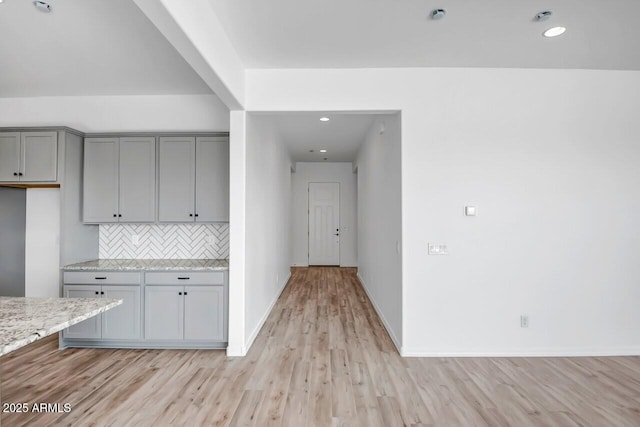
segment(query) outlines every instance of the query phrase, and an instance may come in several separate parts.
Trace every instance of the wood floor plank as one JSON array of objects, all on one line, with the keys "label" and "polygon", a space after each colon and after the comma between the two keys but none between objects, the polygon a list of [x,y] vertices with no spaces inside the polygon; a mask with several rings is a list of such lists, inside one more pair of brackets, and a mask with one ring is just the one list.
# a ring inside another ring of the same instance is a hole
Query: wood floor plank
[{"label": "wood floor plank", "polygon": [[263,398],[264,392],[259,390],[246,390],[243,394],[239,404],[231,420],[230,425],[234,427],[248,427],[255,426],[258,419],[256,416],[256,412],[259,405]]},{"label": "wood floor plank", "polygon": [[57,349],[57,336],[45,339],[0,358],[2,402],[51,403],[71,403],[71,413],[0,413],[2,427],[31,426],[268,426],[357,426],[368,427],[419,426],[564,426],[640,426],[640,357],[521,358],[401,358],[356,276],[355,268],[311,267],[292,269],[292,276],[245,358],[229,358],[219,350],[167,350]]}]

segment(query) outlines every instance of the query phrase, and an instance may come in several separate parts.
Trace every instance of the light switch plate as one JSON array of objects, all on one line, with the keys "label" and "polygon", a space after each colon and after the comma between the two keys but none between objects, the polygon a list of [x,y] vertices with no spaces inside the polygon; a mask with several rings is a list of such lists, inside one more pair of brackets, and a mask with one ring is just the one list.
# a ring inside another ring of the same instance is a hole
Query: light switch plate
[{"label": "light switch plate", "polygon": [[477,208],[474,206],[465,206],[464,210],[465,214],[465,216],[476,216],[477,212]]},{"label": "light switch plate", "polygon": [[447,255],[449,254],[447,245],[445,244],[441,244],[429,243],[428,246],[428,254],[431,255]]}]

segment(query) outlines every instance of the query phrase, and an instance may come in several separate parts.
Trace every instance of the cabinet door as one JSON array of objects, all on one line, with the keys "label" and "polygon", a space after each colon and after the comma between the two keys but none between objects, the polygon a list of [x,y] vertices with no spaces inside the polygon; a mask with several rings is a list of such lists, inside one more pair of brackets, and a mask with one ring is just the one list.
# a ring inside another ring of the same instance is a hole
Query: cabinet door
[{"label": "cabinet door", "polygon": [[84,223],[106,223],[118,221],[118,138],[85,138],[84,148],[83,217]]},{"label": "cabinet door", "polygon": [[114,298],[124,300],[122,304],[102,314],[102,339],[141,339],[141,313],[140,286],[103,286],[102,289],[105,298]]},{"label": "cabinet door", "polygon": [[195,217],[194,205],[195,189],[195,137],[161,137],[159,144],[159,215],[159,222],[193,222]]},{"label": "cabinet door", "polygon": [[185,321],[184,338],[188,340],[206,340],[225,341],[224,314],[224,286],[185,286]]},{"label": "cabinet door", "polygon": [[[101,339],[101,330],[102,314],[100,314],[73,325],[63,331],[64,338],[75,339]],[[63,288],[65,297],[70,298],[100,298],[101,286],[65,285]]]},{"label": "cabinet door", "polygon": [[16,132],[11,133],[7,132],[0,133],[0,181],[19,181],[18,173],[20,172],[20,133]]},{"label": "cabinet door", "polygon": [[184,286],[145,286],[145,339],[150,340],[179,340],[183,339],[184,316]]},{"label": "cabinet door", "polygon": [[229,222],[229,146],[227,138],[219,137],[197,137],[196,142],[196,177],[195,192],[197,222]]},{"label": "cabinet door", "polygon": [[120,138],[119,147],[119,215],[119,222],[154,222],[156,206],[155,198],[156,188],[156,163],[155,152],[156,146],[154,137],[142,137],[140,138]]},{"label": "cabinet door", "polygon": [[57,132],[21,132],[21,164],[20,171],[22,174],[19,181],[36,181],[41,182],[56,181],[57,177]]}]

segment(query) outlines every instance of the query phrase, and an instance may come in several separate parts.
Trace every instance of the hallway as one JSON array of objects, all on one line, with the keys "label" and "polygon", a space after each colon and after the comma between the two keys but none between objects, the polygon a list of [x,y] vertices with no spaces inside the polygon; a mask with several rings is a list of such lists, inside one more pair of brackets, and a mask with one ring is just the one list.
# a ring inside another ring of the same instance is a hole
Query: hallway
[{"label": "hallway", "polygon": [[2,403],[71,403],[71,413],[2,413],[2,426],[89,425],[138,426],[190,425],[384,426],[419,425],[465,426],[594,425],[640,425],[640,357],[598,358],[400,358],[357,279],[355,268],[312,267],[294,268],[288,284],[246,358],[227,358],[221,350],[117,350],[71,349],[58,352],[56,340],[46,339],[2,358]]}]

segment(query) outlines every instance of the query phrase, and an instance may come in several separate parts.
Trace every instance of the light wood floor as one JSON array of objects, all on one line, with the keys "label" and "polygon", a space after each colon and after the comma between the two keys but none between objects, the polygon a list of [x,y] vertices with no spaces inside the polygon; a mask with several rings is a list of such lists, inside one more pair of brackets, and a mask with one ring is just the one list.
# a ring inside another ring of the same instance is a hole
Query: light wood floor
[{"label": "light wood floor", "polygon": [[228,359],[222,351],[72,349],[58,352],[55,340],[44,340],[0,359],[3,379],[2,402],[27,402],[70,403],[73,409],[67,414],[2,414],[2,427],[64,425],[162,426],[166,425],[207,426],[227,425],[350,426],[640,426],[640,357],[598,358],[400,358],[355,276],[355,269],[321,268],[297,268],[247,357]]}]

